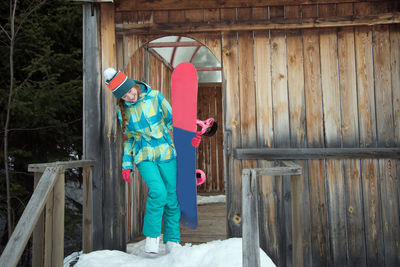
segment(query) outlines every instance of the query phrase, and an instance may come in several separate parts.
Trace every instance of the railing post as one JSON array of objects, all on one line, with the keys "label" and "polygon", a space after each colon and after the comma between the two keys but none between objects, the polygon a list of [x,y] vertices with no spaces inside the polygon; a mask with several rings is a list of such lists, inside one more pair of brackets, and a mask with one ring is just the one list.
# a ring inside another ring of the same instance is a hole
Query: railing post
[{"label": "railing post", "polygon": [[49,198],[46,205],[45,226],[45,239],[44,266],[62,266],[63,259],[64,253],[64,224],[65,190],[65,168],[61,165],[59,171],[57,174],[56,180],[54,188],[50,194]]},{"label": "railing post", "polygon": [[[44,257],[43,259],[44,251],[44,212],[42,212],[39,218],[33,233],[32,238],[32,267],[42,267],[44,262]],[[43,172],[35,172],[34,175],[34,187],[36,190],[37,184],[38,186],[39,181],[43,174]]]},{"label": "railing post", "polygon": [[88,166],[83,168],[83,253],[88,253],[92,251],[92,237],[91,239],[92,233],[92,176],[93,170],[92,172],[93,167]]},{"label": "railing post", "polygon": [[65,200],[65,169],[62,165],[58,174],[58,178],[54,188],[54,205],[53,216],[54,214],[53,221],[53,236],[52,240],[53,244],[52,266],[62,266],[64,257],[64,232]]},{"label": "railing post", "polygon": [[242,173],[242,219],[242,238],[243,260],[243,266],[248,267],[260,267],[259,237],[258,212],[258,190],[256,172],[255,170],[244,169]]}]

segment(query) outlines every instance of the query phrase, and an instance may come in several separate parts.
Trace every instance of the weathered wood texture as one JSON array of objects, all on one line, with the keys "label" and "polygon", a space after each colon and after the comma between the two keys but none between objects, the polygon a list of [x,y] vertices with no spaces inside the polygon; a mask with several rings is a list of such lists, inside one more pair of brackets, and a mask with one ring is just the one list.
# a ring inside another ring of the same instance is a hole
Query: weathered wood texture
[{"label": "weathered wood texture", "polygon": [[[390,75],[398,76],[395,60],[389,58],[391,54],[397,54],[398,25],[374,27],[344,28],[325,30],[304,30],[300,32],[275,32],[254,34],[254,39],[246,40],[243,34],[223,34],[223,42],[238,46],[234,60],[228,61],[228,50],[223,48],[227,60],[223,60],[224,74],[231,79],[226,84],[235,85],[238,78],[238,88],[226,86],[226,111],[231,110],[232,114],[226,114],[227,118],[238,112],[240,131],[233,135],[233,147],[252,147],[252,140],[258,140],[258,147],[265,147],[266,153],[271,153],[269,159],[285,158],[285,147],[289,147],[289,158],[299,151],[298,158],[311,158],[301,163],[304,167],[304,174],[296,179],[303,179],[302,185],[296,180],[287,186],[281,176],[261,183],[260,231],[266,235],[260,237],[261,245],[278,265],[333,265],[337,266],[350,265],[373,266],[384,262],[395,267],[398,261],[399,201],[397,170],[399,151],[395,145],[400,141],[396,137],[398,114],[398,97],[400,88],[392,86],[398,81]],[[239,103],[252,103],[248,96],[256,97],[249,91],[246,96],[241,94],[241,53],[245,53],[249,58],[261,52],[268,53],[264,58],[266,66],[254,61],[255,76],[256,96],[262,96],[264,105],[256,105],[255,117],[246,115],[253,114],[249,106],[244,107]],[[228,228],[231,235],[237,235],[236,224],[240,219],[240,211],[235,202],[241,191],[235,185],[235,164],[246,166],[250,162],[233,160],[228,167],[232,175],[228,180]],[[261,78],[257,74],[267,69],[271,69],[271,78],[260,86]],[[273,134],[263,127],[270,122],[264,117],[269,109],[273,122]],[[241,49],[241,42],[254,42],[253,51]],[[232,129],[232,123],[238,120],[226,119],[226,129]],[[255,132],[249,131],[253,119],[257,122]],[[312,153],[319,153],[318,159],[312,159]],[[293,205],[305,212],[300,215]],[[257,159],[254,155],[243,159]],[[303,200],[302,205],[296,205],[298,200]],[[300,46],[296,45],[291,44],[295,39]],[[258,93],[259,87],[263,88],[262,94]],[[302,64],[296,66],[296,59]],[[263,167],[261,160],[257,166]],[[269,95],[272,99],[269,107]]]},{"label": "weathered wood texture", "polygon": [[[31,198],[0,258],[0,266],[17,266],[20,257],[36,225],[45,208],[46,214],[45,235],[50,237],[47,241],[45,238],[44,247],[45,257],[35,257],[35,264],[38,264],[39,262],[45,266],[57,266],[62,264],[64,253],[64,202],[65,198],[64,181],[64,168],[61,166],[47,168],[38,182],[36,189]],[[43,236],[36,235],[36,241],[42,241]]]},{"label": "weathered wood texture", "polygon": [[218,84],[199,84],[198,93],[198,111],[197,115],[199,119],[204,120],[211,117],[217,121],[219,129],[213,137],[203,137],[201,142],[197,150],[197,168],[202,170],[206,173],[207,179],[205,183],[197,188],[197,192],[217,192],[224,193],[223,160],[223,129],[222,94],[222,88],[220,83]]},{"label": "weathered wood texture", "polygon": [[[217,58],[219,50],[223,69],[224,133],[225,159],[224,174],[226,178],[227,206],[227,224],[229,237],[241,236],[241,194],[241,172],[243,168],[260,168],[272,166],[272,161],[250,159],[236,159],[232,151],[237,148],[350,149],[395,149],[391,157],[368,156],[332,158],[310,158],[298,160],[304,169],[303,174],[295,176],[290,184],[280,175],[259,182],[259,209],[260,245],[279,266],[399,266],[399,164],[398,156],[400,111],[399,60],[400,27],[398,21],[385,19],[388,13],[397,16],[400,6],[397,1],[373,2],[341,1],[281,6],[216,6],[216,10],[193,6],[187,10],[180,3],[172,10],[160,8],[146,11],[130,10],[128,1],[119,0],[115,14],[116,29],[142,27],[144,35],[131,35],[121,30],[122,39],[128,45],[116,46],[124,50],[123,66],[127,65],[134,51],[143,44],[159,36],[170,34],[184,35],[188,30],[178,25],[213,22],[190,36],[211,47]],[[138,56],[139,68],[131,67],[133,76],[143,79],[147,76],[142,62],[151,62],[151,57],[143,53]],[[275,22],[282,29],[301,27],[298,20],[320,23],[325,29],[312,26],[305,29],[278,31],[270,25]],[[158,35],[149,35],[153,21],[161,31]],[[359,21],[357,28],[342,21]],[[141,187],[135,187],[136,197],[142,194]],[[236,23],[249,28],[229,27]],[[214,40],[208,33],[213,30]]]},{"label": "weathered wood texture", "polygon": [[[209,203],[211,204],[198,205],[198,228],[194,230],[188,228],[181,225],[181,243],[183,244],[187,243],[198,244],[208,242],[215,240],[223,240],[228,238],[227,232],[226,213],[226,203]],[[207,193],[202,193],[202,195],[207,195]]]},{"label": "weathered wood texture", "polygon": [[[367,26],[396,23],[400,23],[400,4],[390,0],[383,1],[377,4],[372,1],[368,2],[346,1],[312,1],[302,4],[290,4],[286,1],[280,1],[278,6],[270,6],[264,1],[249,1],[244,5],[239,5],[234,1],[230,1],[220,4],[216,1],[212,1],[216,6],[203,6],[206,1],[195,2],[183,1],[169,5],[170,10],[163,8],[164,4],[176,1],[167,1],[147,2],[138,8],[128,8],[133,2],[121,0],[121,5],[117,4],[116,17],[116,29],[118,34],[129,32],[139,34],[173,34],[230,31],[255,31],[271,29],[278,30],[336,27],[353,26]],[[151,10],[141,10],[146,6],[152,6]],[[184,8],[185,4],[189,4],[191,8]]]}]

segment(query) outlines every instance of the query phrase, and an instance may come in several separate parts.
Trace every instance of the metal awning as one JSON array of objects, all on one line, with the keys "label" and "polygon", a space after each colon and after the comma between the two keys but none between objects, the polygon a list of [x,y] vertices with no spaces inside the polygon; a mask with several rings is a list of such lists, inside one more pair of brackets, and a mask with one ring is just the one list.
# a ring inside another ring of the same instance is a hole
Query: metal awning
[{"label": "metal awning", "polygon": [[221,64],[208,48],[195,40],[187,37],[177,36],[168,36],[156,39],[150,42],[147,47],[158,54],[174,68],[179,64],[183,62],[190,62],[195,66],[198,72],[199,82],[221,82]]}]

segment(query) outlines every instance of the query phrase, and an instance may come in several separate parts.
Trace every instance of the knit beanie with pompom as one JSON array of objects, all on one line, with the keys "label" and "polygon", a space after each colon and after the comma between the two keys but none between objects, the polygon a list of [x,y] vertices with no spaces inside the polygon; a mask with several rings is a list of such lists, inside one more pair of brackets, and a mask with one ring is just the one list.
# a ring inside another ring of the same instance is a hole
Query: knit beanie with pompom
[{"label": "knit beanie with pompom", "polygon": [[105,82],[106,86],[110,89],[116,98],[122,98],[136,83],[136,81],[129,78],[123,73],[121,71],[117,71],[113,68],[107,68],[104,72]]}]

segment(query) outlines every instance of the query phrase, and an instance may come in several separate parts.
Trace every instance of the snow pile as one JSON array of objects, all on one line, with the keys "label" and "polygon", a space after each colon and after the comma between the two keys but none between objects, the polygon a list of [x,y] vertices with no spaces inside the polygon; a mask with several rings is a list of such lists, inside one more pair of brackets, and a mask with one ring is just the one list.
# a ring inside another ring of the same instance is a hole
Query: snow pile
[{"label": "snow pile", "polygon": [[226,202],[226,198],[225,195],[206,196],[204,196],[198,195],[197,198],[197,204],[200,205],[215,203],[224,203]]},{"label": "snow pile", "polygon": [[[186,244],[180,248],[175,249],[170,253],[165,255],[165,248],[163,244],[160,245],[160,254],[153,256],[149,256],[143,252],[144,244],[144,240],[137,243],[128,245],[127,253],[119,251],[103,250],[81,255],[78,262],[74,267],[154,267],[165,266],[172,267],[176,266],[181,267],[204,267],[208,266],[219,267],[242,267],[242,238],[232,238],[223,241],[219,240],[197,245]],[[266,255],[264,251],[260,249],[260,259],[262,267],[271,267],[275,266],[271,259]]]}]

